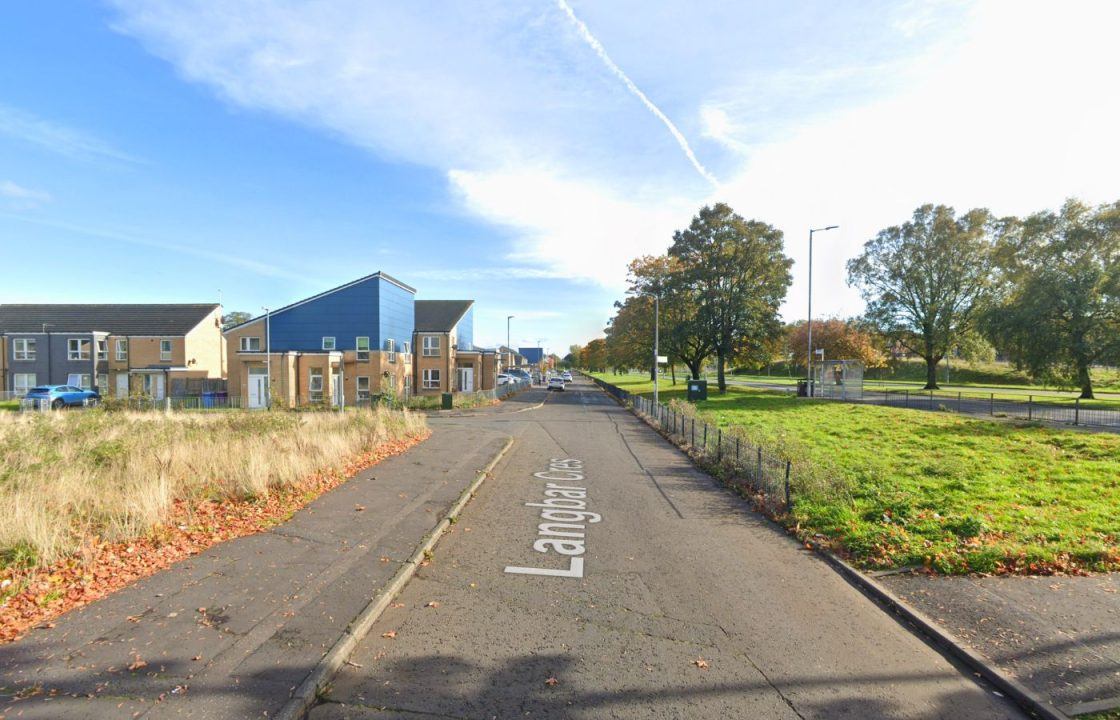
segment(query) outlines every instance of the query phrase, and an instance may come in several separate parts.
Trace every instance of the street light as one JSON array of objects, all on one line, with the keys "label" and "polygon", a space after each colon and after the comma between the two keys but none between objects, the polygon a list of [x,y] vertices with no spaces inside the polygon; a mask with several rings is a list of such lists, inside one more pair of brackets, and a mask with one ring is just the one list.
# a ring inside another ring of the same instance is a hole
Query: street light
[{"label": "street light", "polygon": [[267,307],[262,307],[266,315],[266,408],[271,410],[271,355],[270,332],[270,309]]},{"label": "street light", "polygon": [[507,318],[507,345],[506,345],[510,360],[510,365],[514,364],[513,363],[513,351],[510,342],[510,321],[516,316],[510,315]]},{"label": "street light", "polygon": [[821,228],[811,229],[809,235],[808,284],[809,287],[808,292],[808,361],[807,365],[808,387],[809,396],[813,396],[812,363],[813,348],[812,342],[812,259],[813,237],[814,233],[837,229],[838,225],[831,225]]}]

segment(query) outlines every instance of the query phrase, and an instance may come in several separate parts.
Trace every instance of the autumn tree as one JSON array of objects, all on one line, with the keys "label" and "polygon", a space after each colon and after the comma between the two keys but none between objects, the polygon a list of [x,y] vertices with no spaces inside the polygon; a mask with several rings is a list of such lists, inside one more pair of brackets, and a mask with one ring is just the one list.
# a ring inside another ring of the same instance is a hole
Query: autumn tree
[{"label": "autumn tree", "polygon": [[[873,335],[852,321],[833,318],[813,322],[813,349],[823,349],[825,357],[832,360],[847,359],[859,360],[867,368],[885,367],[887,358],[876,345],[876,340]],[[786,328],[785,343],[786,351],[795,357],[804,356],[808,341],[808,323],[801,321]]]},{"label": "autumn tree", "polygon": [[678,277],[682,287],[696,301],[695,316],[699,336],[706,338],[717,361],[717,380],[720,393],[726,391],[725,367],[729,359],[758,347],[781,332],[778,309],[791,282],[790,271],[792,261],[783,254],[782,232],[768,224],[755,220],[745,220],[724,203],[700,209],[687,229],[676,232],[668,254],[680,264]]},{"label": "autumn tree", "polygon": [[649,367],[652,363],[653,338],[654,330],[654,303],[651,297],[634,296],[615,303],[615,315],[611,318],[605,331],[606,337],[608,365],[617,370],[636,367]]},{"label": "autumn tree", "polygon": [[242,311],[232,311],[223,315],[222,316],[221,321],[223,330],[248,321],[253,317],[250,313]]},{"label": "autumn tree", "polygon": [[911,220],[901,225],[887,228],[865,244],[862,254],[848,262],[848,283],[858,288],[868,304],[867,316],[874,320],[886,335],[925,360],[927,368],[926,389],[938,389],[936,368],[956,339],[974,326],[991,286],[992,255],[991,216],[987,210],[975,209],[957,218],[952,207],[925,205],[915,210]]},{"label": "autumn tree", "polygon": [[589,371],[604,371],[607,366],[607,357],[606,342],[605,338],[598,338],[589,342],[581,349],[581,358],[580,367]]},{"label": "autumn tree", "polygon": [[1021,221],[1006,222],[1000,237],[997,256],[1007,282],[999,302],[986,317],[986,327],[1015,363],[1035,376],[1073,382],[1081,389],[1081,398],[1094,398],[1091,369],[1095,363],[1120,362],[1120,202],[1093,208],[1075,200],[1068,200],[1059,212],[1039,212]]}]

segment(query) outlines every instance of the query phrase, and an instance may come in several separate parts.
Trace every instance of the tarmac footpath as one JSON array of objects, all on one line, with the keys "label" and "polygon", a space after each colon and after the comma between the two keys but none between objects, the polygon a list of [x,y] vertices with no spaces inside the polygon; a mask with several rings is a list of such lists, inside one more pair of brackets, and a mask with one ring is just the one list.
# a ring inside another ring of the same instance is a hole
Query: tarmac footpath
[{"label": "tarmac footpath", "polygon": [[367,469],[297,512],[289,521],[266,532],[222,543],[92,604],[57,618],[53,627],[33,631],[20,641],[0,647],[0,718],[238,718],[273,717],[381,588],[385,587],[487,465],[503,450],[510,438],[503,430],[439,425],[426,442]]}]

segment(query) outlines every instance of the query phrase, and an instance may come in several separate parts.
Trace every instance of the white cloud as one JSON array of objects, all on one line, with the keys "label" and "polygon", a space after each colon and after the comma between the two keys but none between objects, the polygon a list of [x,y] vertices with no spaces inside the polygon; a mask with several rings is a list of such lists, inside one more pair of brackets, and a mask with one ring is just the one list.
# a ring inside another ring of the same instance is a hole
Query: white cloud
[{"label": "white cloud", "polygon": [[54,153],[76,159],[91,160],[108,160],[120,162],[137,163],[138,159],[121,151],[103,140],[78,129],[44,119],[12,107],[0,105],[0,133],[35,145]]},{"label": "white cloud", "polygon": [[2,180],[0,184],[0,197],[6,198],[12,206],[20,209],[33,208],[52,200],[52,196],[44,191],[34,190],[19,185],[9,180]]}]

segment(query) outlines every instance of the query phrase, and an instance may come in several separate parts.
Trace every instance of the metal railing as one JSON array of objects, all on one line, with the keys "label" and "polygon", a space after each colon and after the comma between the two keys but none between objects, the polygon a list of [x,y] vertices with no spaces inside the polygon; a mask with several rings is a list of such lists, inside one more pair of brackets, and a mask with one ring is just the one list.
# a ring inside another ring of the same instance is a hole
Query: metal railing
[{"label": "metal railing", "polygon": [[587,375],[594,383],[628,407],[637,415],[718,475],[725,482],[749,493],[762,508],[777,515],[792,508],[796,484],[795,469],[792,462],[750,441],[738,431],[713,425],[678,406],[662,403],[654,403],[650,398],[631,393],[593,376]]},{"label": "metal railing", "polygon": [[1097,405],[1091,401],[1082,402],[1079,398],[1072,401],[1038,400],[1032,395],[1028,395],[1025,401],[998,397],[993,393],[980,393],[921,391],[903,390],[864,391],[863,402],[890,406],[932,411],[947,411],[970,415],[1010,418],[1078,426],[1120,429],[1120,408]]}]

